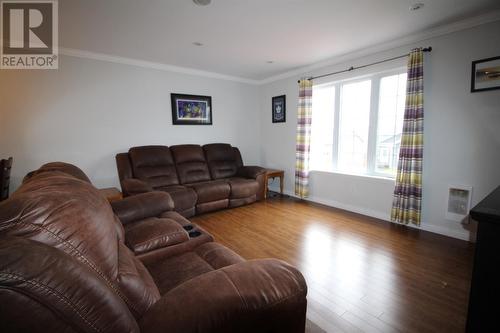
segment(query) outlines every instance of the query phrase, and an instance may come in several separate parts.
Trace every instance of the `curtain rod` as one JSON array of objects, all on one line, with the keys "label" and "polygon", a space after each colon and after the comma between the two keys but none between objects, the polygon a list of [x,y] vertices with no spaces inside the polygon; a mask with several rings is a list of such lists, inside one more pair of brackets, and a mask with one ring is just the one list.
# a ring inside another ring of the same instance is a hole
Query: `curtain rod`
[{"label": "curtain rod", "polygon": [[[410,54],[408,53],[402,55],[386,59],[368,64],[355,67],[352,66],[347,69],[335,72],[325,74],[307,78],[305,79],[311,80],[324,77],[343,73],[348,72],[359,69],[387,62],[406,57]],[[432,47],[427,47],[422,49],[423,52],[430,52],[432,51]],[[297,81],[300,82],[300,80]]]}]

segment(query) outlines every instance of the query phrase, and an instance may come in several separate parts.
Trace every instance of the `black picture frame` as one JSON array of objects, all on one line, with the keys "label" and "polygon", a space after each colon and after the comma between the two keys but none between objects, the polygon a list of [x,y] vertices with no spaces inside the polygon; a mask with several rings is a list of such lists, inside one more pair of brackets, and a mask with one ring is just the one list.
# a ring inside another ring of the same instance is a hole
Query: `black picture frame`
[{"label": "black picture frame", "polygon": [[272,97],[272,123],[282,123],[286,122],[286,95],[282,95],[278,96]]},{"label": "black picture frame", "polygon": [[173,125],[212,125],[212,115],[213,111],[212,106],[212,100],[211,96],[194,95],[186,94],[171,93],[172,121]]},{"label": "black picture frame", "polygon": [[[500,56],[473,61],[472,63],[471,80],[471,93],[477,92],[495,90],[500,89]],[[486,69],[490,69],[490,71],[486,71]],[[491,66],[493,67],[486,67]]]}]

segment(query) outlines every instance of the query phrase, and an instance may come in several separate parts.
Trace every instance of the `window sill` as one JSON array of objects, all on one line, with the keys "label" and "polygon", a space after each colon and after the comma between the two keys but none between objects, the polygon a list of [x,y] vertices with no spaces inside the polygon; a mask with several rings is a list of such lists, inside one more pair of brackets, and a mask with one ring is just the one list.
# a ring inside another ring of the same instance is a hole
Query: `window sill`
[{"label": "window sill", "polygon": [[395,182],[395,177],[387,176],[376,174],[366,174],[352,173],[340,171],[326,170],[310,170],[310,172],[332,174],[347,176],[357,177],[375,179],[387,181]]}]

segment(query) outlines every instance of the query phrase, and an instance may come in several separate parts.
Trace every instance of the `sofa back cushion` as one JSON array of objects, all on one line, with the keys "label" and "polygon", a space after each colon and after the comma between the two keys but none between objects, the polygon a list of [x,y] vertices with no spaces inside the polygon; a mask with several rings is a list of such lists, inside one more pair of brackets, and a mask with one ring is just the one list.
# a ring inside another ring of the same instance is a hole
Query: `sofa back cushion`
[{"label": "sofa back cushion", "polygon": [[51,162],[43,165],[38,169],[29,173],[24,177],[23,182],[40,173],[56,171],[62,172],[89,183],[91,182],[87,175],[79,168],[74,165],[68,163],[62,162]]},{"label": "sofa back cushion", "polygon": [[177,173],[170,149],[166,146],[143,146],[139,147],[134,147],[129,150],[129,156],[131,161],[134,177],[144,181],[149,185],[155,189],[161,187],[179,184]]},{"label": "sofa back cushion", "polygon": [[236,152],[231,145],[227,144],[219,143],[209,144],[203,146],[208,164],[210,172],[212,179],[216,179],[234,177],[236,174],[239,167],[237,159]]},{"label": "sofa back cushion", "polygon": [[10,198],[0,204],[0,235],[15,236],[37,241],[63,251],[85,265],[105,282],[108,287],[125,302],[132,313],[138,318],[153,304],[160,298],[159,292],[151,277],[140,261],[126,247],[118,234],[117,221],[109,203],[91,184],[59,171],[38,173],[26,181]]},{"label": "sofa back cushion", "polygon": [[232,147],[235,159],[236,165],[239,167],[237,168],[243,167],[243,162],[240,151],[237,147]]},{"label": "sofa back cushion", "polygon": [[132,178],[134,178],[130,157],[128,152],[124,152],[116,154],[115,159],[116,162],[119,179],[121,181]]},{"label": "sofa back cushion", "polygon": [[176,146],[171,146],[170,148],[176,164],[179,180],[181,184],[187,184],[211,180],[210,174],[203,149],[200,145],[178,145]]}]

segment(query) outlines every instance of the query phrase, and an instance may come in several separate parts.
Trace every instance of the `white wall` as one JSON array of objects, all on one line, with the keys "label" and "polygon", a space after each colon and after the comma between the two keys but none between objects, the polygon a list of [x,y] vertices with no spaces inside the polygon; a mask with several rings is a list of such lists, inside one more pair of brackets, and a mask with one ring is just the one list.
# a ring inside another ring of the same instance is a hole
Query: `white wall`
[{"label": "white wall", "polygon": [[[59,70],[17,71],[0,71],[0,150],[2,157],[14,156],[11,191],[17,187],[26,173],[49,161],[67,161],[80,166],[97,186],[118,186],[118,181],[114,157],[117,152],[127,151],[130,146],[153,144],[171,145],[185,143],[196,143],[227,142],[240,148],[244,161],[249,164],[258,164],[260,159],[258,87],[252,85],[101,61],[62,56]],[[213,116],[213,126],[172,126],[170,96],[172,92],[212,96]]]},{"label": "white wall", "polygon": [[[292,194],[294,181],[297,84],[298,76],[260,86],[88,59],[62,56],[58,71],[0,71],[0,152],[2,157],[13,156],[12,190],[16,188],[25,174],[46,162],[60,160],[78,164],[98,187],[118,185],[114,155],[134,145],[227,142],[239,147],[246,163],[282,168],[286,171],[285,190]],[[316,75],[405,53],[413,47],[431,45],[434,49],[425,60],[425,143],[424,156],[423,229],[466,239],[469,235],[462,225],[445,219],[447,184],[461,184],[474,186],[473,205],[500,183],[500,90],[470,94],[470,61],[500,55],[498,36],[500,21],[342,63],[318,69],[304,75]],[[390,180],[319,172],[311,172],[311,200],[388,220],[394,183]],[[173,126],[171,122],[170,92],[212,95],[214,126]],[[271,96],[287,94],[287,123],[271,124]]]},{"label": "white wall", "polygon": [[[476,204],[500,183],[500,90],[486,92],[470,93],[471,61],[500,55],[500,44],[498,40],[500,21],[439,37],[343,63],[322,68],[304,74],[270,83],[261,87],[261,119],[263,147],[261,160],[264,166],[280,168],[286,170],[285,191],[292,195],[294,182],[296,115],[298,93],[297,79],[301,76],[317,75],[335,71],[406,53],[414,46],[433,46],[432,54],[426,54],[424,71],[425,97],[423,195],[423,217],[422,228],[454,237],[468,239],[470,233],[460,223],[446,220],[445,216],[447,189],[448,184],[460,184],[473,186],[472,205]],[[391,205],[394,182],[390,180],[320,172],[311,172],[311,200],[388,220]],[[287,122],[283,124],[271,124],[271,97],[287,94]],[[353,75],[363,74],[359,71]]]}]

